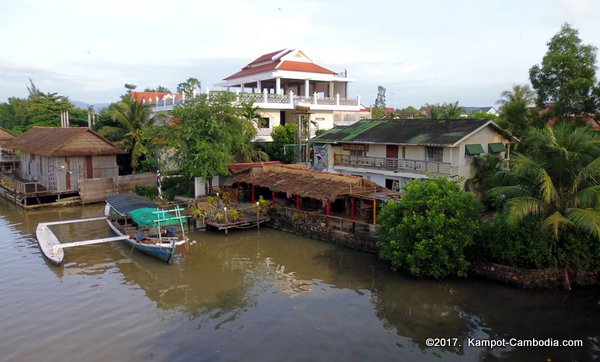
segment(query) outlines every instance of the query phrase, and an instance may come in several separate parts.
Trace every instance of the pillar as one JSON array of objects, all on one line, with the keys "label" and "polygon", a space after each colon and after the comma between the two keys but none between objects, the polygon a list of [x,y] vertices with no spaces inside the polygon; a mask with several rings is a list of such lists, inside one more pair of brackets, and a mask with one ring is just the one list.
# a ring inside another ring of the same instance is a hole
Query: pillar
[{"label": "pillar", "polygon": [[255,195],[255,187],[252,183],[251,190],[251,200],[252,204],[254,204],[256,200]]},{"label": "pillar", "polygon": [[262,80],[258,80],[257,83],[257,93],[261,93],[262,92],[261,81]]},{"label": "pillar", "polygon": [[351,199],[351,219],[355,220],[355,199],[353,196]]},{"label": "pillar", "polygon": [[298,210],[298,212],[301,208],[301,200],[300,195],[296,195],[296,210]]},{"label": "pillar", "polygon": [[376,216],[377,204],[376,199],[373,199],[373,225],[376,225]]},{"label": "pillar", "polygon": [[304,96],[307,98],[309,97],[309,91],[310,83],[309,79],[306,79],[305,82]]},{"label": "pillar", "polygon": [[331,203],[330,199],[326,199],[326,215],[329,216],[330,216],[331,212]]},{"label": "pillar", "polygon": [[271,202],[272,206],[275,206],[276,204],[276,192],[273,191],[272,194],[272,198]]},{"label": "pillar", "polygon": [[333,97],[334,89],[334,83],[335,82],[331,81],[329,83],[329,88],[328,97]]},{"label": "pillar", "polygon": [[281,94],[280,90],[281,84],[281,79],[282,78],[278,77],[276,79],[276,84],[275,88],[276,88],[275,90],[276,94],[280,95]]}]

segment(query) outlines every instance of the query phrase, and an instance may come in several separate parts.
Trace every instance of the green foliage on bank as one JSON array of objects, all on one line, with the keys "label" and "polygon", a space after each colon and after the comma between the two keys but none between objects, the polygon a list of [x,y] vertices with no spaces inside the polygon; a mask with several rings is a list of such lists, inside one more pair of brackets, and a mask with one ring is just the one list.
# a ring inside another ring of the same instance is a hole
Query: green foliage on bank
[{"label": "green foliage on bank", "polygon": [[467,247],[473,244],[480,227],[480,206],[472,193],[463,191],[457,183],[442,177],[434,177],[423,181],[413,180],[406,185],[404,194],[398,203],[390,202],[383,207],[380,218],[381,225],[378,231],[380,239],[380,258],[389,261],[394,269],[403,269],[416,276],[440,278],[452,275],[465,276],[470,264],[465,254]]}]

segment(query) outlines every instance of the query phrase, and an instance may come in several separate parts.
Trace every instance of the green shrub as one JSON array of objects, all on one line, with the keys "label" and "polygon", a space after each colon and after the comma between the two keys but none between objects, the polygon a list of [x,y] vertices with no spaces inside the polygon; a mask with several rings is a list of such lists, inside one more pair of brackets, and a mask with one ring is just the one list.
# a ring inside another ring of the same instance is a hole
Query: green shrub
[{"label": "green shrub", "polygon": [[158,196],[158,191],[157,187],[150,187],[136,186],[135,191],[136,194],[147,198],[152,200],[157,198]]},{"label": "green shrub", "polygon": [[194,197],[194,179],[189,177],[181,176],[176,176],[174,177],[167,177],[163,178],[162,183],[162,189],[165,197],[169,200],[173,200],[175,196]]},{"label": "green shrub", "polygon": [[450,275],[465,276],[470,264],[465,255],[465,249],[472,244],[480,226],[479,215],[481,207],[472,193],[463,191],[457,183],[442,177],[435,177],[423,181],[413,180],[406,185],[404,194],[398,203],[391,202],[384,206],[380,217],[381,225],[378,231],[380,239],[380,258],[390,261],[393,269],[404,269],[416,276],[440,278]]},{"label": "green shrub", "polygon": [[504,214],[500,213],[494,217],[493,223],[485,224],[480,235],[470,248],[468,258],[472,261],[479,260],[497,263],[515,267],[534,269],[553,268],[557,267],[561,268],[568,264],[570,268],[579,271],[600,271],[600,244],[598,240],[588,234],[571,229],[564,232],[561,242],[557,243],[551,235],[546,235],[540,232],[541,218],[527,217],[517,225],[513,226],[509,225]]}]

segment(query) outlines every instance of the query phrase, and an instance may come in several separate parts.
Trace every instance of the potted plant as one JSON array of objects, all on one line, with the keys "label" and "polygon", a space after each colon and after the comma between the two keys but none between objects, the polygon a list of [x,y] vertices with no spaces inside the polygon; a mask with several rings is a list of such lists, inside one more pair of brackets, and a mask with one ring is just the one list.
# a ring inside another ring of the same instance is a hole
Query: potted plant
[{"label": "potted plant", "polygon": [[322,214],[319,218],[320,226],[322,227],[326,227],[327,225],[327,220],[325,216],[323,215]]}]

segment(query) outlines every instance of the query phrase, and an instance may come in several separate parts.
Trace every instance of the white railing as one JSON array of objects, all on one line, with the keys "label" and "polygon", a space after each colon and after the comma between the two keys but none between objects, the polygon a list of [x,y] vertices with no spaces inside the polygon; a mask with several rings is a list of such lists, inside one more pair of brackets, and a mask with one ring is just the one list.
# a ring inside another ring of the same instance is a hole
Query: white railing
[{"label": "white railing", "polygon": [[442,175],[453,176],[458,175],[458,166],[445,162],[441,162],[392,158],[378,157],[354,156],[334,153],[334,165],[367,168],[374,168],[393,171],[399,171],[423,174],[430,173]]},{"label": "white railing", "polygon": [[[236,103],[252,102],[256,103],[280,105],[284,105],[288,104],[293,106],[304,103],[303,104],[333,106],[360,106],[360,97],[352,99],[348,98],[343,98],[338,94],[333,97],[319,97],[316,92],[310,97],[295,95],[292,91],[285,95],[269,93],[265,91],[262,93],[245,93],[240,92],[236,93]],[[186,102],[186,98],[184,98],[158,100],[145,103],[151,103],[154,111],[168,110],[173,108],[176,105],[182,104]],[[207,90],[206,96],[210,97],[211,92],[220,92]]]}]

